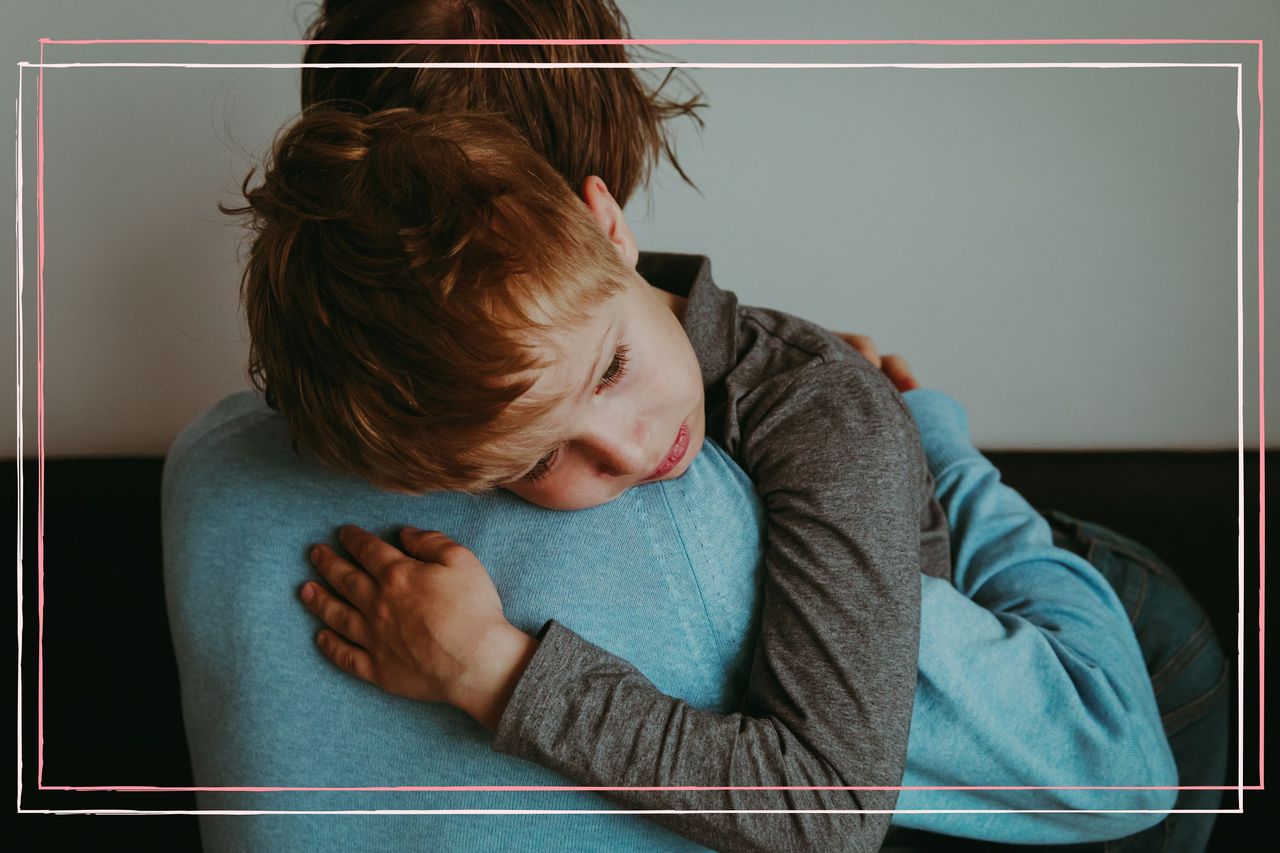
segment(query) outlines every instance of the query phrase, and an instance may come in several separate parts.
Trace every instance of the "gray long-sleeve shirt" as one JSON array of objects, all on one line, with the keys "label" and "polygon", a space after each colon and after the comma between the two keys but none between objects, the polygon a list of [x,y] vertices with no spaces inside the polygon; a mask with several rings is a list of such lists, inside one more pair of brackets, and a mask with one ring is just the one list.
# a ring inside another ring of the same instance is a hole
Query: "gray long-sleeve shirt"
[{"label": "gray long-sleeve shirt", "polygon": [[[631,665],[551,621],[495,732],[493,749],[536,761],[586,785],[626,788],[607,795],[628,807],[701,812],[654,818],[701,844],[724,850],[836,849],[875,850],[882,842],[898,792],[890,790],[847,790],[850,786],[889,787],[901,785],[916,677],[920,604],[919,573],[950,574],[946,520],[937,504],[914,422],[888,380],[856,352],[821,327],[778,311],[740,306],[733,294],[715,287],[704,256],[646,254],[637,269],[649,282],[688,299],[683,323],[703,372],[708,435],[723,446],[757,485],[768,516],[762,624],[742,709],[726,716],[703,712],[660,692]],[[827,814],[714,813],[725,810],[825,810]],[[680,786],[735,788],[739,790],[672,790]],[[878,810],[883,813],[830,814],[834,810]],[[812,790],[740,790],[778,787]]]}]

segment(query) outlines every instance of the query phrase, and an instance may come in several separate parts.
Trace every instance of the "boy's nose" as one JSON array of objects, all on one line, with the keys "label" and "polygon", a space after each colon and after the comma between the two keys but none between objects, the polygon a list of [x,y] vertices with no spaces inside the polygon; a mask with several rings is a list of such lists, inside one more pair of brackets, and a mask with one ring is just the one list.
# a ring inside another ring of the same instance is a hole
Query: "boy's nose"
[{"label": "boy's nose", "polygon": [[638,425],[625,435],[601,436],[594,442],[598,464],[602,472],[612,477],[637,476],[647,476],[656,464],[653,459],[654,451],[649,440],[649,429]]}]

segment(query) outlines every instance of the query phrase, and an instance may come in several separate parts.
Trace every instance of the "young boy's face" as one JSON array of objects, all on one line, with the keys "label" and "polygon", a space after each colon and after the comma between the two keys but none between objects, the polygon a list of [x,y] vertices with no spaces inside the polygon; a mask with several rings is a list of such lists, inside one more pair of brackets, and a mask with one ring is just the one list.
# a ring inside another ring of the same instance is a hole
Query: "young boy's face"
[{"label": "young boy's face", "polygon": [[619,207],[598,177],[585,180],[582,198],[601,228],[619,252],[630,272],[626,287],[595,310],[587,323],[555,331],[555,362],[541,374],[527,395],[538,397],[568,394],[545,418],[555,437],[540,459],[530,459],[526,475],[502,487],[530,502],[550,509],[582,509],[607,503],[640,483],[678,478],[686,471],[701,448],[705,433],[704,397],[701,370],[680,320],[685,300],[651,286],[633,270],[639,253]]},{"label": "young boy's face", "polygon": [[528,394],[534,397],[565,393],[569,396],[544,417],[556,437],[541,459],[531,459],[528,473],[502,487],[536,505],[561,510],[583,509],[607,503],[637,484],[680,477],[701,449],[705,428],[703,387],[699,365],[677,315],[681,300],[651,286],[633,272],[626,288],[601,305],[588,322],[555,333],[556,362],[542,373]]}]

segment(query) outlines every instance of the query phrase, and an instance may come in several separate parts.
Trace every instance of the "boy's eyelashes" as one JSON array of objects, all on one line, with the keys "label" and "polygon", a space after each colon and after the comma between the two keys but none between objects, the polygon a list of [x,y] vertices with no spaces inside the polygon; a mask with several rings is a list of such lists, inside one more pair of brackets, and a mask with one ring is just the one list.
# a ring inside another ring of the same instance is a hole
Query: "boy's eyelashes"
[{"label": "boy's eyelashes", "polygon": [[551,465],[560,448],[556,448],[542,457],[529,472],[524,475],[523,479],[527,481],[535,482],[544,478],[549,474]]},{"label": "boy's eyelashes", "polygon": [[629,355],[629,346],[625,344],[619,344],[615,351],[612,361],[602,377],[597,392],[603,387],[609,387],[617,383],[625,373]]},{"label": "boy's eyelashes", "polygon": [[[602,376],[596,390],[597,393],[604,388],[614,386],[625,376],[629,355],[629,345],[619,344],[608,367]],[[544,455],[522,479],[527,481],[536,482],[546,477],[550,472],[555,459],[559,451],[559,446]]]}]

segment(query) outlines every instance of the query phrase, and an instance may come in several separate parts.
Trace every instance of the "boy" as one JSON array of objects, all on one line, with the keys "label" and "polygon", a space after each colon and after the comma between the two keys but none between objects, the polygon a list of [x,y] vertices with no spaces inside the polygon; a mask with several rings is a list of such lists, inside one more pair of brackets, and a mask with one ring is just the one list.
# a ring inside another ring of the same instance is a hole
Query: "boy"
[{"label": "boy", "polygon": [[[289,421],[295,440],[325,462],[392,489],[504,487],[543,507],[584,508],[611,500],[631,485],[680,476],[700,447],[704,424],[756,481],[769,513],[764,621],[743,715],[704,715],[660,694],[632,669],[552,622],[537,642],[506,624],[484,569],[462,548],[436,537],[405,537],[446,569],[415,572],[384,543],[348,528],[341,541],[379,580],[348,571],[328,548],[317,548],[319,566],[372,622],[310,584],[303,594],[317,613],[359,648],[324,632],[325,652],[347,669],[405,696],[454,703],[497,731],[496,748],[530,757],[590,784],[844,787],[787,793],[789,808],[891,809],[895,791],[848,791],[848,787],[899,785],[915,679],[920,567],[946,572],[945,524],[934,502],[911,419],[881,374],[819,328],[779,313],[743,308],[711,283],[704,263],[668,256],[646,272],[685,291],[661,293],[635,274],[636,249],[618,208],[600,182],[586,181],[584,210],[561,180],[502,123],[486,117],[424,118],[403,110],[364,117],[312,111],[282,137],[262,186],[247,193],[259,229],[244,282],[256,375]],[[797,840],[822,848],[821,818],[798,817],[789,825],[738,817],[727,839],[723,815],[682,820],[677,830],[707,844],[766,847]],[[755,792],[670,792],[662,794],[665,808],[747,808],[770,799]],[[856,817],[858,847],[878,845],[887,816]],[[651,801],[651,794],[614,794],[628,803]]]}]

